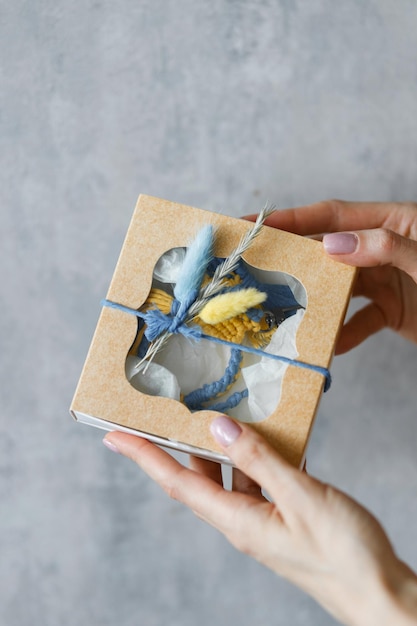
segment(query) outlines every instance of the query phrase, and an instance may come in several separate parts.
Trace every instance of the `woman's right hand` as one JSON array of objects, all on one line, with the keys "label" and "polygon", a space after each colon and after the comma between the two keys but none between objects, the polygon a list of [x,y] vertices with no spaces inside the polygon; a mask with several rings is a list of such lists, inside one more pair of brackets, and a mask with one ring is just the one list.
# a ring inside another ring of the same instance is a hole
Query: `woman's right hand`
[{"label": "woman's right hand", "polygon": [[[342,492],[296,469],[286,461],[249,425],[235,422],[225,416],[220,416],[211,423],[211,433],[235,465],[232,490],[223,488],[221,467],[213,462],[191,457],[191,468],[184,467],[168,453],[148,441],[131,434],[115,432],[106,435],[104,442],[110,449],[132,459],[172,497],[187,505],[196,514],[219,530],[236,547],[307,592],[343,623],[352,626],[417,626],[417,578],[410,568],[398,559],[384,531],[372,515]],[[262,496],[262,489],[270,495],[268,500]]]},{"label": "woman's right hand", "polygon": [[[354,315],[344,326],[335,353],[341,354],[360,344],[368,337],[386,326],[417,344],[417,204],[348,202],[332,200],[307,206],[279,211],[267,219],[267,225],[301,235],[323,235],[324,250],[337,260],[360,268],[353,296],[365,296],[371,301]],[[256,216],[247,216],[252,221]]]}]

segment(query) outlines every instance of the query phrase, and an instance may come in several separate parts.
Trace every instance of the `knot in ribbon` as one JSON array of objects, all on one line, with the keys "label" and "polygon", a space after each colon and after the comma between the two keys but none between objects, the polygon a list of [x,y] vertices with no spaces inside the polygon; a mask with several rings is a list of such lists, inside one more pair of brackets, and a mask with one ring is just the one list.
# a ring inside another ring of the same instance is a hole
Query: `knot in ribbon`
[{"label": "knot in ribbon", "polygon": [[173,300],[170,314],[165,314],[157,308],[148,310],[143,316],[147,326],[144,334],[149,342],[153,341],[166,331],[172,334],[181,334],[186,337],[198,340],[202,337],[202,331],[200,327],[195,325],[189,326],[185,323],[187,315],[187,308],[181,306],[177,300]]}]

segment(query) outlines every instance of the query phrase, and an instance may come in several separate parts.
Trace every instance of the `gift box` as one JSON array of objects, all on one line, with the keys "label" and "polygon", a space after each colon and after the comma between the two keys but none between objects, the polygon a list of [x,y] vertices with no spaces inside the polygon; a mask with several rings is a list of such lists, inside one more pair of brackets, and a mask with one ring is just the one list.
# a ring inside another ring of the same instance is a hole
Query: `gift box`
[{"label": "gift box", "polygon": [[221,412],[252,425],[294,466],[302,466],[309,437],[322,393],[330,384],[329,370],[337,337],[344,319],[355,276],[355,269],[337,262],[324,253],[321,242],[277,230],[261,224],[266,212],[261,214],[257,224],[143,195],[138,200],[98,322],[70,410],[75,420],[107,430],[118,430],[135,434],[167,447],[226,463],[228,459],[210,435],[209,424]]}]

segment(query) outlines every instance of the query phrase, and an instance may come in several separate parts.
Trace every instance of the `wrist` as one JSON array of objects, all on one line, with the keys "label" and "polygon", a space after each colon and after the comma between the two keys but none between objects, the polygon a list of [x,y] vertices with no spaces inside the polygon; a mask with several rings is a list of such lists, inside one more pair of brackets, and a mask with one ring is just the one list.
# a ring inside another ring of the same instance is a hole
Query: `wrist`
[{"label": "wrist", "polygon": [[353,622],[352,626],[393,626],[417,626],[417,575],[399,559],[388,569],[376,578],[374,592],[369,598],[369,603],[366,615],[358,616],[358,620]]},{"label": "wrist", "polygon": [[398,560],[398,572],[394,579],[387,589],[387,596],[391,609],[393,618],[398,621],[386,620],[386,623],[402,625],[417,625],[417,576],[409,567],[402,562]]},{"label": "wrist", "polygon": [[340,584],[333,588],[330,603],[328,593],[324,599],[320,594],[315,594],[316,599],[331,613],[347,626],[417,626],[417,575],[402,562],[394,557],[395,560],[385,564],[383,568],[378,567],[364,568],[362,577],[357,575],[356,583],[354,585]]}]

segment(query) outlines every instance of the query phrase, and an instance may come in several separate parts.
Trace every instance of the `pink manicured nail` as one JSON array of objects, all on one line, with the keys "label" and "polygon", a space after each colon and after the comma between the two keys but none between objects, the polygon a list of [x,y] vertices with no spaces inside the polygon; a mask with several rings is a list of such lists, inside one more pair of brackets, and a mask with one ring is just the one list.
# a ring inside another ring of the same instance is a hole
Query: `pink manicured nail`
[{"label": "pink manicured nail", "polygon": [[330,254],[350,254],[356,251],[358,246],[359,240],[358,236],[354,233],[334,233],[330,234],[326,234],[323,238],[323,243],[325,251]]},{"label": "pink manicured nail", "polygon": [[236,441],[241,434],[242,430],[238,424],[232,420],[225,416],[222,416],[217,418],[211,423],[210,428],[211,433],[216,441],[222,446],[227,447]]},{"label": "pink manicured nail", "polygon": [[103,440],[103,444],[110,450],[116,453],[119,453],[119,451],[116,445],[110,441],[105,438]]}]

